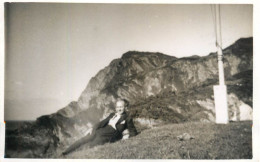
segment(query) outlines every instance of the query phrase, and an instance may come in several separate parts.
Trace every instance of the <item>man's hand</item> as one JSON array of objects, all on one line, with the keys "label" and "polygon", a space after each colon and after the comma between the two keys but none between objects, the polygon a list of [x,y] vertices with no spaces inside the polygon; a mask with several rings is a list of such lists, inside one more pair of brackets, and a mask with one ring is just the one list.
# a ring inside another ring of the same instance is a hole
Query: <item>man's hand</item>
[{"label": "man's hand", "polygon": [[93,132],[93,128],[90,128],[89,132],[87,133],[92,134]]},{"label": "man's hand", "polygon": [[130,135],[129,136],[129,131],[130,130],[126,129],[122,132],[123,138],[121,139],[125,140],[123,139],[128,139]]}]

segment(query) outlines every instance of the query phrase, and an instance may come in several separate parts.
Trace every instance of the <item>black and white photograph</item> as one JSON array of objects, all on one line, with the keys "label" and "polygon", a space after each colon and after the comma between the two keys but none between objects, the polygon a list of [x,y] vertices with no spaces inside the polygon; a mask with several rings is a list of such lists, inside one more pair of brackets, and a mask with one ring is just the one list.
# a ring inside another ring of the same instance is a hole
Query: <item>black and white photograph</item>
[{"label": "black and white photograph", "polygon": [[110,3],[12,2],[4,2],[4,41],[5,45],[4,60],[4,121],[5,125],[4,136],[4,159],[127,159],[220,160],[253,159],[253,96],[254,50],[253,15],[254,4],[231,4],[209,3],[192,4],[138,3]]}]

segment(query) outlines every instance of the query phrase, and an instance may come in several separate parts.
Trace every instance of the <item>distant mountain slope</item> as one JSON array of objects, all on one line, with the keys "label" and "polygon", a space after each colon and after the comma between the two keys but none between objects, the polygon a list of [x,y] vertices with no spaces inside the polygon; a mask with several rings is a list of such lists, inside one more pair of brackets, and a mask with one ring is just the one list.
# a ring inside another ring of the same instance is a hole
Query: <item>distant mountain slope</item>
[{"label": "distant mountain slope", "polygon": [[[110,112],[114,110],[114,103],[117,97],[121,97],[129,100],[131,104],[128,110],[133,117],[136,125],[139,131],[159,124],[176,123],[191,121],[211,122],[215,120],[215,115],[213,89],[213,85],[218,84],[218,74],[217,57],[216,53],[212,53],[207,56],[202,57],[196,56],[182,58],[178,58],[159,53],[130,51],[126,53],[119,59],[115,59],[106,67],[98,72],[89,82],[86,88],[82,93],[77,102],[72,102],[67,106],[56,113],[39,117],[35,123],[7,133],[7,137],[6,154],[11,157],[53,157],[54,150],[59,151],[77,139],[87,134],[94,123],[95,123],[107,116]],[[252,103],[253,38],[241,38],[232,45],[223,50],[226,83],[228,87],[229,114],[231,120],[240,120],[251,119]],[[17,150],[17,146],[24,146],[23,150],[18,155]],[[38,149],[31,149],[35,146],[39,146]],[[244,111],[250,115],[239,113]]]}]

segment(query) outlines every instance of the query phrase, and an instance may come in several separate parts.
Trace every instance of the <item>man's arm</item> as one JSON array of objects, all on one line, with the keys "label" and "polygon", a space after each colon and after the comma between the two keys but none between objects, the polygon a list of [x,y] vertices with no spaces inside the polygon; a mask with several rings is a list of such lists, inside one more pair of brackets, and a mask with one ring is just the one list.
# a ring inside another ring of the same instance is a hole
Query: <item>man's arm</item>
[{"label": "man's arm", "polygon": [[109,121],[109,119],[115,114],[111,113],[108,117],[99,122],[95,125],[94,124],[93,130],[96,130],[100,128],[105,126]]},{"label": "man's arm", "polygon": [[127,118],[126,122],[127,120],[127,128],[125,128],[129,130],[129,136],[132,137],[137,135],[137,131],[134,125],[133,120],[132,118]]}]

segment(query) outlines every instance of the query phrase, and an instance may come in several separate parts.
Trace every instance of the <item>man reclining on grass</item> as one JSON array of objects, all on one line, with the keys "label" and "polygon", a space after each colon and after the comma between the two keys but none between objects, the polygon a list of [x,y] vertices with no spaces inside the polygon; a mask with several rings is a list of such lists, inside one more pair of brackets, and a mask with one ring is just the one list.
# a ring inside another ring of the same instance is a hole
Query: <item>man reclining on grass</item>
[{"label": "man reclining on grass", "polygon": [[[110,142],[114,142],[119,140],[123,138],[123,134],[124,130],[129,132],[129,137],[131,137],[137,135],[137,132],[135,127],[133,123],[133,119],[129,116],[126,114],[125,110],[128,105],[128,101],[121,99],[117,99],[116,106],[116,111],[115,113],[111,113],[108,117],[97,124],[93,129],[92,133],[80,139],[66,149],[62,154],[65,155],[71,152],[79,147],[84,144],[89,145],[87,146],[91,147],[98,145],[101,145]],[[124,138],[129,138],[126,136],[124,136]]]}]

